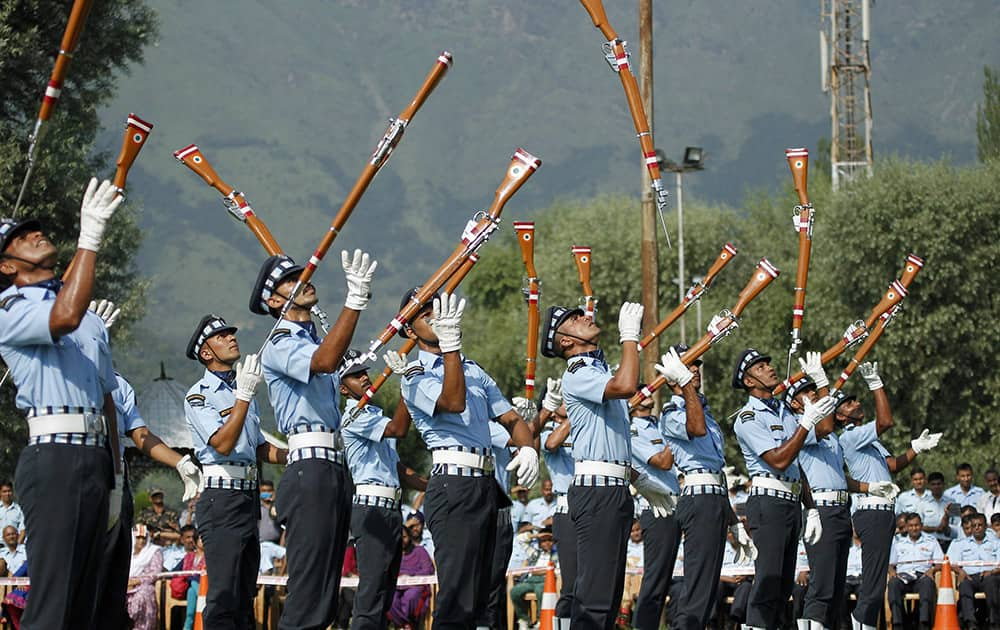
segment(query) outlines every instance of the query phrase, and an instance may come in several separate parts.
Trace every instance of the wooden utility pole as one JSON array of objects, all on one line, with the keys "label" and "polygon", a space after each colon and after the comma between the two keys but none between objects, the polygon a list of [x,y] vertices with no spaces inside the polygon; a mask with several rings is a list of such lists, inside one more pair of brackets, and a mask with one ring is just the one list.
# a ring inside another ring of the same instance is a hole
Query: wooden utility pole
[{"label": "wooden utility pole", "polygon": [[[659,322],[658,309],[658,266],[656,208],[648,170],[643,166],[641,172],[641,250],[642,302],[644,306],[643,330],[649,331]],[[647,117],[650,133],[654,138],[653,57],[653,35],[652,0],[639,0],[639,62],[641,100]],[[641,357],[643,380],[648,383],[657,376],[654,366],[660,355],[659,336],[643,350]]]}]

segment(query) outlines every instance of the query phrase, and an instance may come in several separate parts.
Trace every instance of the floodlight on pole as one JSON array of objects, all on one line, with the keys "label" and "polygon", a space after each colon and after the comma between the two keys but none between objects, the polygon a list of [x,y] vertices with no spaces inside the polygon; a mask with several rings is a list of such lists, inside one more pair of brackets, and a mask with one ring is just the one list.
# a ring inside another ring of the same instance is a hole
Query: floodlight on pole
[{"label": "floodlight on pole", "polygon": [[[683,173],[704,169],[705,151],[700,147],[687,146],[681,164],[665,159],[664,168],[675,173],[678,225],[677,249],[678,253],[678,279],[679,301],[683,302],[686,287],[685,278],[685,261],[683,231],[683,214],[682,181]],[[680,319],[680,342],[685,343],[686,338],[683,314]],[[658,150],[656,155],[660,160],[661,154]]]}]

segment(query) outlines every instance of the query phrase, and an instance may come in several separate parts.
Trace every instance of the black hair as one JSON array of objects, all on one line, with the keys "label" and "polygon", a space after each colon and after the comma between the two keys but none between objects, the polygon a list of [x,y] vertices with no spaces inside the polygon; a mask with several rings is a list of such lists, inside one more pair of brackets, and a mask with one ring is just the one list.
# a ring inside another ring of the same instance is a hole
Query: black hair
[{"label": "black hair", "polygon": [[197,529],[194,525],[188,524],[180,527],[180,534],[182,535],[189,531],[194,532],[196,538],[197,536]]},{"label": "black hair", "polygon": [[939,481],[944,482],[944,477],[943,473],[935,471],[930,473],[927,478],[929,484],[935,481]]},{"label": "black hair", "polygon": [[0,488],[6,487],[10,486],[13,490],[13,483],[10,479],[6,478],[2,478],[4,479],[0,479]]},{"label": "black hair", "polygon": [[908,522],[913,519],[920,520],[922,524],[922,519],[919,513],[915,512],[909,512],[906,516],[906,521]]},{"label": "black hair", "polygon": [[919,474],[926,474],[925,471],[921,467],[917,466],[912,466],[910,474],[911,478],[916,475]]},{"label": "black hair", "polygon": [[957,465],[956,469],[956,473],[962,471],[967,470],[972,473],[973,467],[968,463],[964,462]]}]

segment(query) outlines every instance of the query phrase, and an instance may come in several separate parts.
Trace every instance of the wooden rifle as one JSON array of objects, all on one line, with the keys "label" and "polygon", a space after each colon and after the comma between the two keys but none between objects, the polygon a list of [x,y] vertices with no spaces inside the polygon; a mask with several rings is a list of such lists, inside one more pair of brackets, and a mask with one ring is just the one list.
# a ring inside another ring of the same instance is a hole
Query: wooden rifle
[{"label": "wooden rifle", "polygon": [[[739,294],[732,308],[723,310],[711,320],[704,335],[681,356],[681,361],[689,366],[709,350],[709,348],[734,332],[739,327],[742,313],[749,304],[753,300],[780,275],[780,271],[765,258],[761,258],[750,280]],[[630,410],[649,397],[666,382],[666,378],[661,375],[642,388],[629,400]]]},{"label": "wooden rifle", "polygon": [[523,290],[527,305],[527,345],[525,375],[525,399],[534,400],[536,366],[537,366],[538,341],[540,318],[539,306],[540,284],[534,262],[535,226],[534,222],[521,221],[514,221],[513,226],[516,233],[527,275],[526,285]]},{"label": "wooden rifle", "polygon": [[739,252],[731,243],[727,243],[701,281],[692,284],[681,303],[649,333],[637,344],[640,352],[653,341],[655,337],[661,334],[681,317],[692,305],[698,301],[711,286],[715,278],[735,256]]},{"label": "wooden rifle", "polygon": [[805,309],[805,301],[812,241],[812,233],[814,217],[813,207],[809,200],[807,189],[808,161],[808,150],[804,148],[788,148],[785,153],[793,178],[794,187],[799,201],[793,212],[793,225],[798,235],[798,257],[794,290],[794,301],[792,311],[791,335],[792,339],[786,362],[786,374],[790,374],[792,358],[802,343],[801,332]]},{"label": "wooden rifle", "polygon": [[590,247],[573,245],[571,249],[577,268],[583,294],[579,305],[584,309],[586,317],[594,318],[598,300],[594,297],[591,282],[591,271],[592,251]]}]

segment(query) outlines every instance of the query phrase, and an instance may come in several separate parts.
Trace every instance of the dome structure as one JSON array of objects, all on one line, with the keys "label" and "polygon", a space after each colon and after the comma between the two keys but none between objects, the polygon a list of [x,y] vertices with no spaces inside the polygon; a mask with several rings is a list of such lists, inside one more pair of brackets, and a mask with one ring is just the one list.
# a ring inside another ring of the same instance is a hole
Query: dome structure
[{"label": "dome structure", "polygon": [[137,394],[137,403],[141,414],[150,430],[159,437],[169,446],[175,449],[192,449],[193,443],[185,418],[184,401],[187,390],[179,383],[166,375],[163,362],[161,362],[161,376],[144,388],[141,394]]}]

